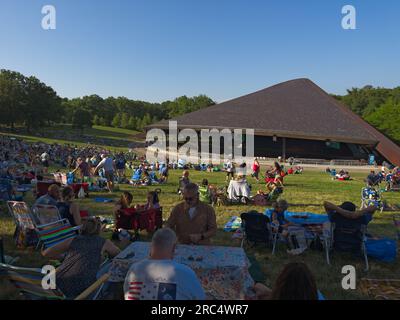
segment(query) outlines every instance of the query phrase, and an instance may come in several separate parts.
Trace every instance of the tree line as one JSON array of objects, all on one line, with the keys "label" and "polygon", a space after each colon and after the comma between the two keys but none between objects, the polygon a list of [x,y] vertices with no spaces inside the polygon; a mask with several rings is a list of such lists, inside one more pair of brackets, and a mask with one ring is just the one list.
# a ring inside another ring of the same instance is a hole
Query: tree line
[{"label": "tree line", "polygon": [[164,119],[168,119],[215,104],[213,100],[205,95],[200,95],[193,97],[182,96],[170,101],[165,101],[161,103],[153,103],[137,100],[132,100],[125,97],[109,97],[105,99],[97,95],[93,95],[70,99],[59,97],[53,89],[33,76],[27,77],[18,72],[1,69],[0,74],[0,125],[5,125],[13,128],[17,125],[24,126],[28,131],[43,126],[47,126],[58,123],[69,123],[78,128],[89,127],[93,125],[102,125],[129,129],[142,130],[147,125]]},{"label": "tree line", "polygon": [[343,103],[369,123],[394,141],[400,144],[400,86],[392,89],[375,87],[368,85],[361,88],[352,88],[351,90],[347,90],[347,94],[342,96],[334,95],[334,97]]},{"label": "tree line", "polygon": [[[5,125],[13,128],[17,125],[24,126],[28,131],[43,126],[47,126],[58,123],[69,123],[79,128],[101,125],[137,130],[141,131],[147,125],[164,119],[168,119],[215,104],[213,100],[205,95],[200,95],[193,97],[182,96],[170,101],[159,103],[153,103],[137,100],[132,100],[125,97],[109,97],[105,99],[97,95],[93,95],[70,99],[59,97],[52,88],[33,76],[25,76],[18,72],[1,69],[0,74],[0,125]],[[392,89],[375,87],[369,85],[362,88],[354,88],[347,90],[347,94],[342,96],[332,95],[337,99],[342,102],[358,115],[396,142],[400,144],[400,87]]]}]

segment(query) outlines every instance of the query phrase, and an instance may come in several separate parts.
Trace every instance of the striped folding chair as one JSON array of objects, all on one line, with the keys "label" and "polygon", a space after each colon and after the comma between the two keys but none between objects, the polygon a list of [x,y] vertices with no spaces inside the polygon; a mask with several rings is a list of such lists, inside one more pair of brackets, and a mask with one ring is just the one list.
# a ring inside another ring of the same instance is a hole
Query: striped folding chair
[{"label": "striped folding chair", "polygon": [[61,220],[57,221],[47,224],[43,225],[39,225],[36,227],[39,237],[40,241],[43,245],[45,249],[52,247],[68,239],[73,238],[77,236],[77,232],[81,226],[72,227],[66,218]]},{"label": "striped folding chair", "polygon": [[18,291],[27,299],[32,300],[64,300],[65,298],[63,293],[56,289],[44,289],[42,286],[42,281],[44,274],[42,274],[40,268],[26,268],[13,266],[5,264],[0,264],[0,277],[4,278],[12,283]]},{"label": "striped folding chair", "polygon": [[36,229],[36,224],[33,215],[32,215],[28,206],[25,202],[12,201],[8,201],[7,204],[9,211],[11,215],[14,219],[16,226],[14,237],[18,246],[33,246],[37,245],[38,241]]},{"label": "striped folding chair", "polygon": [[[0,264],[0,278],[4,278],[10,282],[21,293],[23,297],[29,300],[66,300],[65,294],[58,289],[44,289],[42,286],[42,280],[44,276],[41,272],[41,268],[28,268],[18,267],[1,263]],[[105,273],[89,287],[74,299],[77,300],[83,300],[91,297],[91,300],[96,300],[103,285],[109,278],[109,274]]]},{"label": "striped folding chair", "polygon": [[51,223],[62,220],[61,216],[57,207],[52,205],[39,205],[39,204],[32,207],[32,211],[36,220],[39,224],[43,225]]}]

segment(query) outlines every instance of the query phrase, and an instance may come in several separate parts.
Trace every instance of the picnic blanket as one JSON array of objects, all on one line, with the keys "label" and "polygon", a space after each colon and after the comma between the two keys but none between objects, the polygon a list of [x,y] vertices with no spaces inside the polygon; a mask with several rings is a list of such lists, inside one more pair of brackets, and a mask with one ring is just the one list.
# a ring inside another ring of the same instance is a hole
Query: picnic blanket
[{"label": "picnic blanket", "polygon": [[241,218],[237,216],[234,216],[225,224],[224,229],[225,232],[231,232],[235,231],[240,228],[241,228],[242,222]]},{"label": "picnic blanket", "polygon": [[100,203],[106,203],[113,202],[113,199],[100,197],[96,197],[95,199],[94,197],[94,201]]},{"label": "picnic blanket", "polygon": [[[206,293],[208,299],[223,300],[235,300],[255,297],[251,289],[255,284],[248,271],[250,263],[243,249],[239,247],[205,246],[177,245],[174,257],[174,261],[188,266],[196,273]],[[113,261],[110,268],[110,282],[123,282],[130,267],[134,263],[149,257],[150,242],[134,242],[120,253]]]},{"label": "picnic blanket", "polygon": [[[284,214],[286,219],[290,222],[295,223],[293,224],[304,225],[323,224],[330,221],[327,214],[319,214],[307,212],[295,212],[285,211]],[[271,219],[273,209],[268,209],[263,213],[266,215]]]}]

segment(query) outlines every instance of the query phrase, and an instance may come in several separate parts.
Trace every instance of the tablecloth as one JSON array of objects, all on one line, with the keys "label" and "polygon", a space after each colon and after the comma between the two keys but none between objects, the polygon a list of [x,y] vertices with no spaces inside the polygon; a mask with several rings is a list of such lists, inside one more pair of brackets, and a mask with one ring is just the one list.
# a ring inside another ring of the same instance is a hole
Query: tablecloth
[{"label": "tablecloth", "polygon": [[247,182],[244,180],[240,181],[232,180],[230,182],[227,190],[229,199],[235,200],[239,200],[239,196],[250,198],[251,193],[250,188]]},{"label": "tablecloth", "polygon": [[[174,261],[189,266],[197,275],[206,293],[207,299],[218,300],[237,299],[250,299],[254,298],[254,294],[251,289],[255,284],[248,271],[250,263],[243,249],[239,247],[205,246],[181,245],[177,245],[174,257]],[[110,282],[123,282],[129,269],[132,264],[148,257],[149,253],[150,243],[146,242],[134,242],[119,254],[113,261],[110,268]]]}]

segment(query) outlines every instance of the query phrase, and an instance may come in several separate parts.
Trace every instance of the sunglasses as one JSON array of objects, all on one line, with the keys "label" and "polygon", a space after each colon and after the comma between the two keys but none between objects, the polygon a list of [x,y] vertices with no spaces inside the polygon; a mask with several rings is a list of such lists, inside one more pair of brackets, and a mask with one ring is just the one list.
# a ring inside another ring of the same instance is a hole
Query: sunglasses
[{"label": "sunglasses", "polygon": [[191,197],[185,197],[184,200],[188,202],[190,202],[196,199],[197,198]]}]

